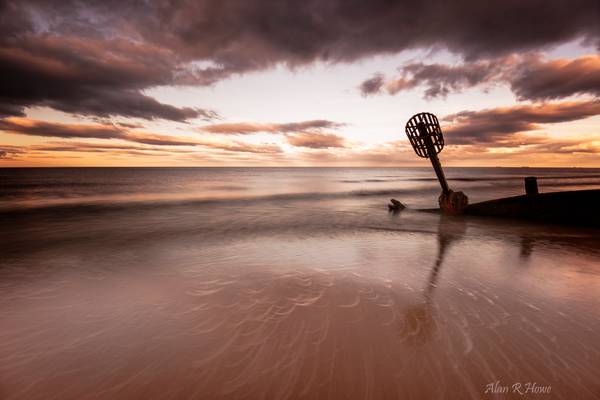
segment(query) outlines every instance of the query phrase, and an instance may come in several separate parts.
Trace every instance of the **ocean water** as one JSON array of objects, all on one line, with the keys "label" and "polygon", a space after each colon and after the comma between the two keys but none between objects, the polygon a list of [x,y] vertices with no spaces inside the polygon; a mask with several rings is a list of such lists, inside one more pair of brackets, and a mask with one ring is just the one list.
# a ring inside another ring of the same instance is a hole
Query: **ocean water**
[{"label": "ocean water", "polygon": [[[61,169],[0,169],[0,399],[430,399],[524,398],[520,392],[539,398],[600,399],[600,348],[597,337],[600,327],[600,239],[599,230],[482,218],[447,217],[419,210],[435,207],[440,186],[429,168],[69,168]],[[541,192],[600,188],[600,169],[447,168],[451,188],[464,191],[473,202],[523,193],[523,176],[537,176]],[[388,214],[387,203],[392,196],[409,206],[400,214]]]},{"label": "ocean water", "polygon": [[[27,169],[0,169],[0,209],[62,205],[100,204],[111,205],[130,203],[218,202],[256,200],[309,200],[317,201],[333,198],[386,198],[392,195],[415,207],[435,207],[439,186],[431,168],[61,168],[43,169],[31,168]],[[446,168],[446,175],[452,188],[467,192],[472,202],[507,196],[523,194],[523,176],[537,176],[541,191],[577,190],[600,187],[600,169],[560,168]]]}]

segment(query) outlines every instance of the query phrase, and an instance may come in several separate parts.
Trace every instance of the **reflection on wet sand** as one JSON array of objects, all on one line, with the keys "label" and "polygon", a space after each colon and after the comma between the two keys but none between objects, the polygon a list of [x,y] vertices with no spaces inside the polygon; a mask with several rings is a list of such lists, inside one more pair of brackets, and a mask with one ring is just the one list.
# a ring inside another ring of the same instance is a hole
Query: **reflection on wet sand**
[{"label": "reflection on wet sand", "polygon": [[527,235],[523,235],[521,238],[520,249],[520,256],[524,259],[528,259],[531,255],[533,251],[535,243],[535,238],[531,236]]},{"label": "reflection on wet sand", "polygon": [[[144,236],[149,219],[109,221],[115,226],[127,226],[118,238],[101,234],[70,238],[63,243],[22,252],[2,261],[0,315],[0,397],[4,399],[182,399],[191,398],[224,399],[422,399],[426,398],[481,399],[488,383],[534,382],[552,386],[552,398],[596,399],[600,391],[597,376],[600,360],[598,345],[600,270],[595,248],[586,251],[546,238],[524,260],[515,229],[531,234],[527,226],[503,231],[496,225],[407,213],[392,222],[369,215],[347,213],[325,222],[314,208],[309,215],[294,207],[297,216],[293,231],[274,230],[266,216],[248,211],[240,225],[255,229],[225,241],[234,227],[221,223],[211,229],[212,239],[199,230],[180,233],[163,221],[160,234]],[[81,220],[61,223],[57,236],[75,235]],[[348,230],[358,220],[380,228]],[[272,213],[280,228],[282,215]],[[181,218],[189,221],[191,213],[181,212]],[[181,220],[172,223],[181,228]]]},{"label": "reflection on wet sand", "polygon": [[404,322],[401,328],[401,336],[408,337],[415,343],[423,343],[430,339],[436,328],[433,313],[435,311],[432,302],[434,291],[436,287],[442,265],[447,252],[452,243],[461,239],[466,230],[466,225],[463,219],[450,216],[440,215],[438,224],[437,237],[438,246],[437,253],[434,264],[430,272],[426,286],[423,292],[423,301],[408,308],[405,314]]}]

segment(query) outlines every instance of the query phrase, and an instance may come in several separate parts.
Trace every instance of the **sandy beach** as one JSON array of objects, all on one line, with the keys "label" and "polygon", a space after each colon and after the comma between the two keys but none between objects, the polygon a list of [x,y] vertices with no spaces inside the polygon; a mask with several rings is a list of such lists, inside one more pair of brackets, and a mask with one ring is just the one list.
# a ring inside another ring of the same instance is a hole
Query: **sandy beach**
[{"label": "sandy beach", "polygon": [[1,234],[4,247],[0,267],[0,397],[4,399],[169,399],[192,398],[253,399],[324,399],[523,398],[512,386],[518,384],[534,398],[595,399],[600,395],[600,350],[596,336],[600,326],[600,241],[597,230],[474,218],[444,217],[411,209],[394,216],[385,210],[385,195],[377,196],[340,196],[327,199],[293,198],[264,201],[180,203],[168,205],[98,206],[27,208],[4,213]]}]

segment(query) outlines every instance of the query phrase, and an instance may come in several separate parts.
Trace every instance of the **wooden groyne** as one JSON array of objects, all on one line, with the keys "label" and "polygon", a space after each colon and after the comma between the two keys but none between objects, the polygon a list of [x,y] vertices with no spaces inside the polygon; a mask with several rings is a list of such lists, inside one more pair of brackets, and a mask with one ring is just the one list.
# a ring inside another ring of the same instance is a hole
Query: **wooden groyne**
[{"label": "wooden groyne", "polygon": [[[464,211],[465,215],[522,219],[581,226],[600,227],[600,189],[586,190],[529,194],[481,202],[468,205]],[[537,184],[534,191],[537,192]]]}]

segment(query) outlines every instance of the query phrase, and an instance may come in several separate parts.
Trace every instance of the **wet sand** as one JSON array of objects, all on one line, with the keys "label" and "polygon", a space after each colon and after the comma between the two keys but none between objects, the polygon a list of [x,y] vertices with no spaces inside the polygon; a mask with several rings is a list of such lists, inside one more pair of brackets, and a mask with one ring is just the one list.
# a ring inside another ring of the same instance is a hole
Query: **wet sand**
[{"label": "wet sand", "polygon": [[[270,204],[178,206],[128,210],[52,210],[5,214],[0,239],[6,244],[0,265],[0,399],[432,399],[529,398],[600,399],[600,239],[598,231],[473,218],[464,220],[408,210],[396,216],[385,213],[385,199],[333,200],[316,203],[293,201]],[[551,393],[515,393],[511,385],[533,383]]]}]

